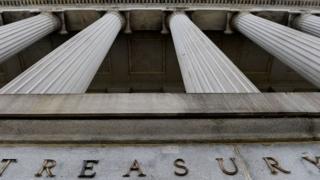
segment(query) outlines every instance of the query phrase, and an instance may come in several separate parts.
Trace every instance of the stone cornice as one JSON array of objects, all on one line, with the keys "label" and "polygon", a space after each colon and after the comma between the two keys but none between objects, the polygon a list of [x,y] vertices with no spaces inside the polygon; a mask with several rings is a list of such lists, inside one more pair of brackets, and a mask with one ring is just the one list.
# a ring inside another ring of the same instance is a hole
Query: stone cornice
[{"label": "stone cornice", "polygon": [[50,1],[42,0],[0,0],[0,11],[6,12],[7,11],[29,11],[33,12],[50,11],[56,12],[74,10],[93,10],[102,11],[117,10],[121,11],[140,10],[154,10],[173,11],[180,9],[193,11],[198,10],[215,10],[238,11],[280,11],[300,13],[307,12],[316,13],[320,13],[320,0],[307,0],[303,1],[299,0],[226,0],[208,0],[204,1],[186,0],[183,1],[179,0],[140,0],[142,1],[134,0],[62,0],[54,0]]},{"label": "stone cornice", "polygon": [[310,117],[320,117],[320,93],[244,93],[234,94],[230,93],[222,94],[177,94],[163,93],[111,94],[85,94],[63,95],[0,95],[0,117],[20,117],[29,119],[31,117],[42,117],[61,118],[72,117],[91,118],[100,117],[104,118],[113,117],[129,118],[140,117],[172,118],[193,117],[201,118],[208,117]]}]

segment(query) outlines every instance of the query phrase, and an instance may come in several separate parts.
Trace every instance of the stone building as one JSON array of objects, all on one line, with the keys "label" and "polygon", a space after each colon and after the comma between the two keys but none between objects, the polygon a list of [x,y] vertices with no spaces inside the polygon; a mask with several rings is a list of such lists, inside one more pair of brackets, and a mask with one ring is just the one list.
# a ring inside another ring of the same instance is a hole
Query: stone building
[{"label": "stone building", "polygon": [[319,92],[320,83],[320,0],[0,0],[0,179],[66,179],[101,179],[123,180],[128,179],[163,180],[168,179],[205,180],[214,179],[259,180],[302,179],[315,180],[320,178],[320,97]]}]

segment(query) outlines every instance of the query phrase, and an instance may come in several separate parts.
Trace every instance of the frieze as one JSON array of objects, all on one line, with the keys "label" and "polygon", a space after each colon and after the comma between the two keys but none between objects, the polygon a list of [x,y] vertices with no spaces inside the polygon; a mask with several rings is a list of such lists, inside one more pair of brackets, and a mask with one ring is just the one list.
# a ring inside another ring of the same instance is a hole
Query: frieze
[{"label": "frieze", "polygon": [[33,146],[29,147],[21,146],[0,146],[1,163],[0,164],[0,179],[124,179],[184,179],[188,180],[195,179],[245,179],[297,179],[302,178],[309,179],[320,179],[320,147],[318,143],[283,143],[281,144],[238,144],[234,145],[212,144],[165,145],[119,145],[113,146],[109,145],[98,147],[91,145],[87,148],[85,145],[77,146],[60,145],[58,146]]}]

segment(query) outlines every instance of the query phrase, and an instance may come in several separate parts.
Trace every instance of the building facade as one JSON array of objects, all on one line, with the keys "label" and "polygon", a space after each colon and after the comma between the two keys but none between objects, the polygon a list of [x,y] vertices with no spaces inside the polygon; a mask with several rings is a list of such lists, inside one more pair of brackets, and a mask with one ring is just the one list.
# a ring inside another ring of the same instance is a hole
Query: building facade
[{"label": "building facade", "polygon": [[0,155],[2,160],[0,166],[0,179],[197,179],[246,179],[320,179],[319,115],[320,111],[320,33],[319,0],[0,0]]}]

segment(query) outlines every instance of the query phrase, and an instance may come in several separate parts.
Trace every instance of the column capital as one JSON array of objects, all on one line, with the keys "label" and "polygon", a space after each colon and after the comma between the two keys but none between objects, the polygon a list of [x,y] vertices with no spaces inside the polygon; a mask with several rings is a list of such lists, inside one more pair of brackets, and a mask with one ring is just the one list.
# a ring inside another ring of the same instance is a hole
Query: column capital
[{"label": "column capital", "polygon": [[302,14],[301,14],[298,16],[293,20],[293,25],[292,23],[293,27],[294,27],[298,29],[300,28],[299,25],[309,17],[313,15],[308,13],[304,13]]},{"label": "column capital", "polygon": [[108,14],[116,16],[120,21],[121,23],[122,28],[124,28],[124,27],[126,23],[126,19],[125,18],[119,11],[115,10],[112,10],[107,12]]},{"label": "column capital", "polygon": [[167,18],[168,25],[170,21],[173,16],[178,15],[186,15],[187,16],[186,12],[181,10],[176,10],[172,12]]},{"label": "column capital", "polygon": [[53,20],[51,21],[57,24],[55,25],[57,28],[58,30],[60,28],[62,23],[61,22],[59,18],[60,17],[58,17],[54,14],[51,12],[42,12],[39,14],[46,16],[51,19]]}]

